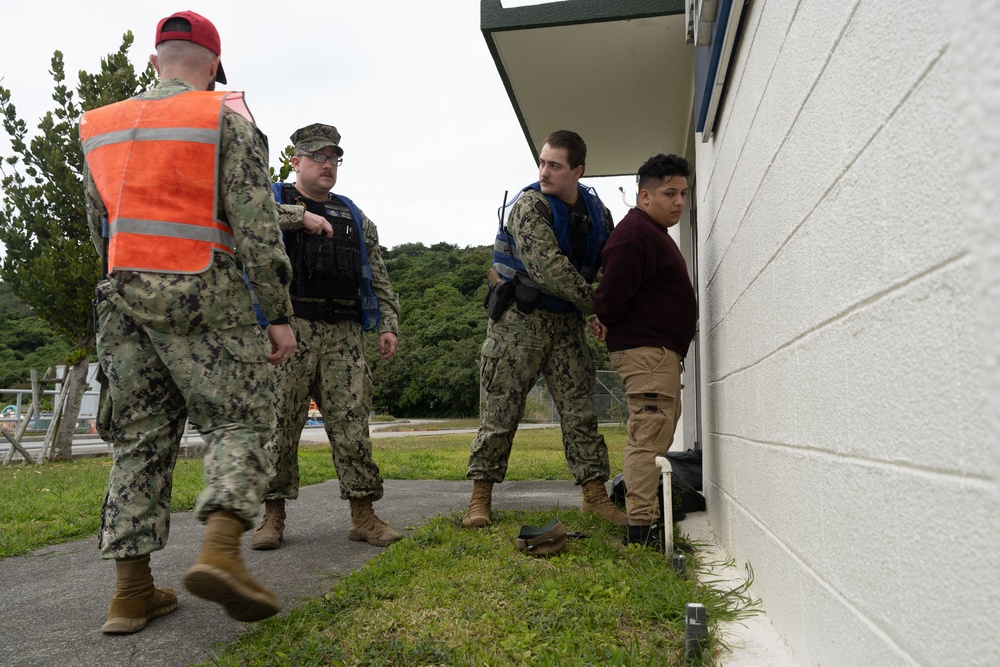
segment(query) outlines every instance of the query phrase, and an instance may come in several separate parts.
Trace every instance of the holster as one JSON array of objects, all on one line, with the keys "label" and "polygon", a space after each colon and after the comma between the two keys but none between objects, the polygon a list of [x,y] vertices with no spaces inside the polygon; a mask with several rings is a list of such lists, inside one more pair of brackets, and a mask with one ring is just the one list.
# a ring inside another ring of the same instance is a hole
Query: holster
[{"label": "holster", "polygon": [[490,286],[484,303],[487,313],[491,320],[498,321],[511,304],[514,298],[514,284],[510,281],[503,280]]}]

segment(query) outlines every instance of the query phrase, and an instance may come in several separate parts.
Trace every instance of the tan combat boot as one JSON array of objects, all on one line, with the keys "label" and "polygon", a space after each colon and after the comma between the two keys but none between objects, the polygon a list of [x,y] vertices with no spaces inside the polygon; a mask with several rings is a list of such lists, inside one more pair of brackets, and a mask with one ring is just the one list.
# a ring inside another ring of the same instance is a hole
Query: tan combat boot
[{"label": "tan combat boot", "polygon": [[167,615],[177,608],[177,598],[175,592],[169,588],[155,589],[149,563],[151,557],[147,555],[116,560],[116,587],[108,608],[107,620],[100,630],[107,634],[126,634],[138,632],[144,628],[149,620]]},{"label": "tan combat boot", "polygon": [[491,525],[490,515],[491,511],[492,490],[495,483],[484,480],[474,480],[474,486],[468,509],[466,514],[462,521],[463,525],[468,528],[479,528]]},{"label": "tan combat boot", "polygon": [[371,498],[350,498],[351,524],[349,531],[349,539],[355,541],[364,541],[376,546],[383,547],[402,539],[402,535],[397,532],[380,519],[373,511]]},{"label": "tan combat boot", "polygon": [[281,609],[275,596],[251,577],[240,554],[240,537],[245,530],[243,522],[230,512],[218,511],[208,517],[205,527],[204,543],[196,564],[185,573],[184,582],[189,592],[196,596],[222,605],[230,617],[242,622],[258,621],[277,614]]},{"label": "tan combat boot", "polygon": [[255,550],[273,550],[278,548],[283,538],[283,532],[286,515],[285,508],[285,502],[282,498],[274,500],[265,500],[265,512],[261,522],[251,538],[250,547]]},{"label": "tan combat boot", "polygon": [[585,514],[595,514],[614,524],[622,526],[627,525],[627,516],[611,502],[605,487],[605,480],[597,479],[584,483],[582,487],[583,493],[583,502],[580,510]]}]

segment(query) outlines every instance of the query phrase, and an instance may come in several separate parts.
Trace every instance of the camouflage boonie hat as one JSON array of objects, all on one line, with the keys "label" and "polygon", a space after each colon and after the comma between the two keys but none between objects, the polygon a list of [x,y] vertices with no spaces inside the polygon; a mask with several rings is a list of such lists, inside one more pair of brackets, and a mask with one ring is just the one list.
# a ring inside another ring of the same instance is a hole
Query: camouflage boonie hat
[{"label": "camouflage boonie hat", "polygon": [[523,524],[515,542],[518,549],[534,556],[548,556],[557,554],[563,551],[566,546],[568,534],[564,525],[556,516],[550,523],[543,527],[537,527]]},{"label": "camouflage boonie hat", "polygon": [[339,145],[341,135],[334,126],[316,123],[296,130],[290,137],[294,147],[297,151],[313,152],[328,146],[334,147],[339,155],[343,156],[344,151]]}]

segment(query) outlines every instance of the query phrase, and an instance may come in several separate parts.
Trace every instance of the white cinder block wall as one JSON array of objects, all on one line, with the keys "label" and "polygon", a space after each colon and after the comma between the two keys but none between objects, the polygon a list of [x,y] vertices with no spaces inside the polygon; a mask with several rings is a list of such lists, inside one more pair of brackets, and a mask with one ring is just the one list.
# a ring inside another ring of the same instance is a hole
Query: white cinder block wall
[{"label": "white cinder block wall", "polygon": [[[1000,319],[997,255],[997,153],[980,162],[992,177],[964,178],[968,148],[983,139],[970,131],[970,101],[989,97],[993,113],[978,112],[997,125],[997,13],[964,3],[801,0],[802,2],[751,2],[713,139],[696,146],[706,495],[717,536],[738,561],[753,566],[754,591],[801,664],[826,666],[995,665],[1000,634],[1000,539],[994,444],[999,441],[997,348]],[[963,77],[988,78],[984,57],[993,62],[993,90],[961,91]],[[977,202],[979,215],[970,215],[970,197]]]},{"label": "white cinder block wall", "polygon": [[[985,369],[986,383],[985,387],[987,428],[993,451],[992,465],[988,470],[993,483],[992,496],[984,501],[992,518],[991,525],[986,527],[986,540],[991,557],[985,565],[992,570],[992,577],[980,582],[980,587],[969,594],[976,600],[976,610],[985,609],[992,621],[985,626],[985,638],[969,640],[981,648],[977,664],[1000,665],[1000,556],[1000,458],[1000,122],[1000,51],[996,38],[1000,31],[1000,13],[995,2],[985,3],[975,0],[963,0],[958,7],[954,43],[957,61],[965,64],[956,78],[956,115],[961,119],[962,149],[960,189],[967,203],[965,210],[971,222],[973,257],[977,269],[975,297],[981,320],[979,328],[981,347],[980,362]],[[962,556],[971,560],[978,556],[965,549]],[[980,498],[970,497],[968,503],[980,502]]]}]

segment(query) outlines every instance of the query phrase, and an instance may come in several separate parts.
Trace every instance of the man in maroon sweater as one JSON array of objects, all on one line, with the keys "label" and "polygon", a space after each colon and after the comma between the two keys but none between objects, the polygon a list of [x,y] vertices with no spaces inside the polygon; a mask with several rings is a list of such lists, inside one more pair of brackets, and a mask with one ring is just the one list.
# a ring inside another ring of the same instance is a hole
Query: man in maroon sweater
[{"label": "man in maroon sweater", "polygon": [[682,254],[667,231],[680,220],[688,193],[689,164],[679,156],[660,154],[649,159],[638,171],[638,202],[615,228],[603,250],[603,274],[594,298],[597,317],[590,323],[598,340],[606,341],[611,361],[626,389],[630,417],[623,461],[628,525],[625,543],[651,544],[663,550],[665,531],[673,527],[660,525],[657,493],[660,472],[654,460],[669,450],[681,411],[681,377],[683,359],[694,336],[697,316],[696,296]]}]

